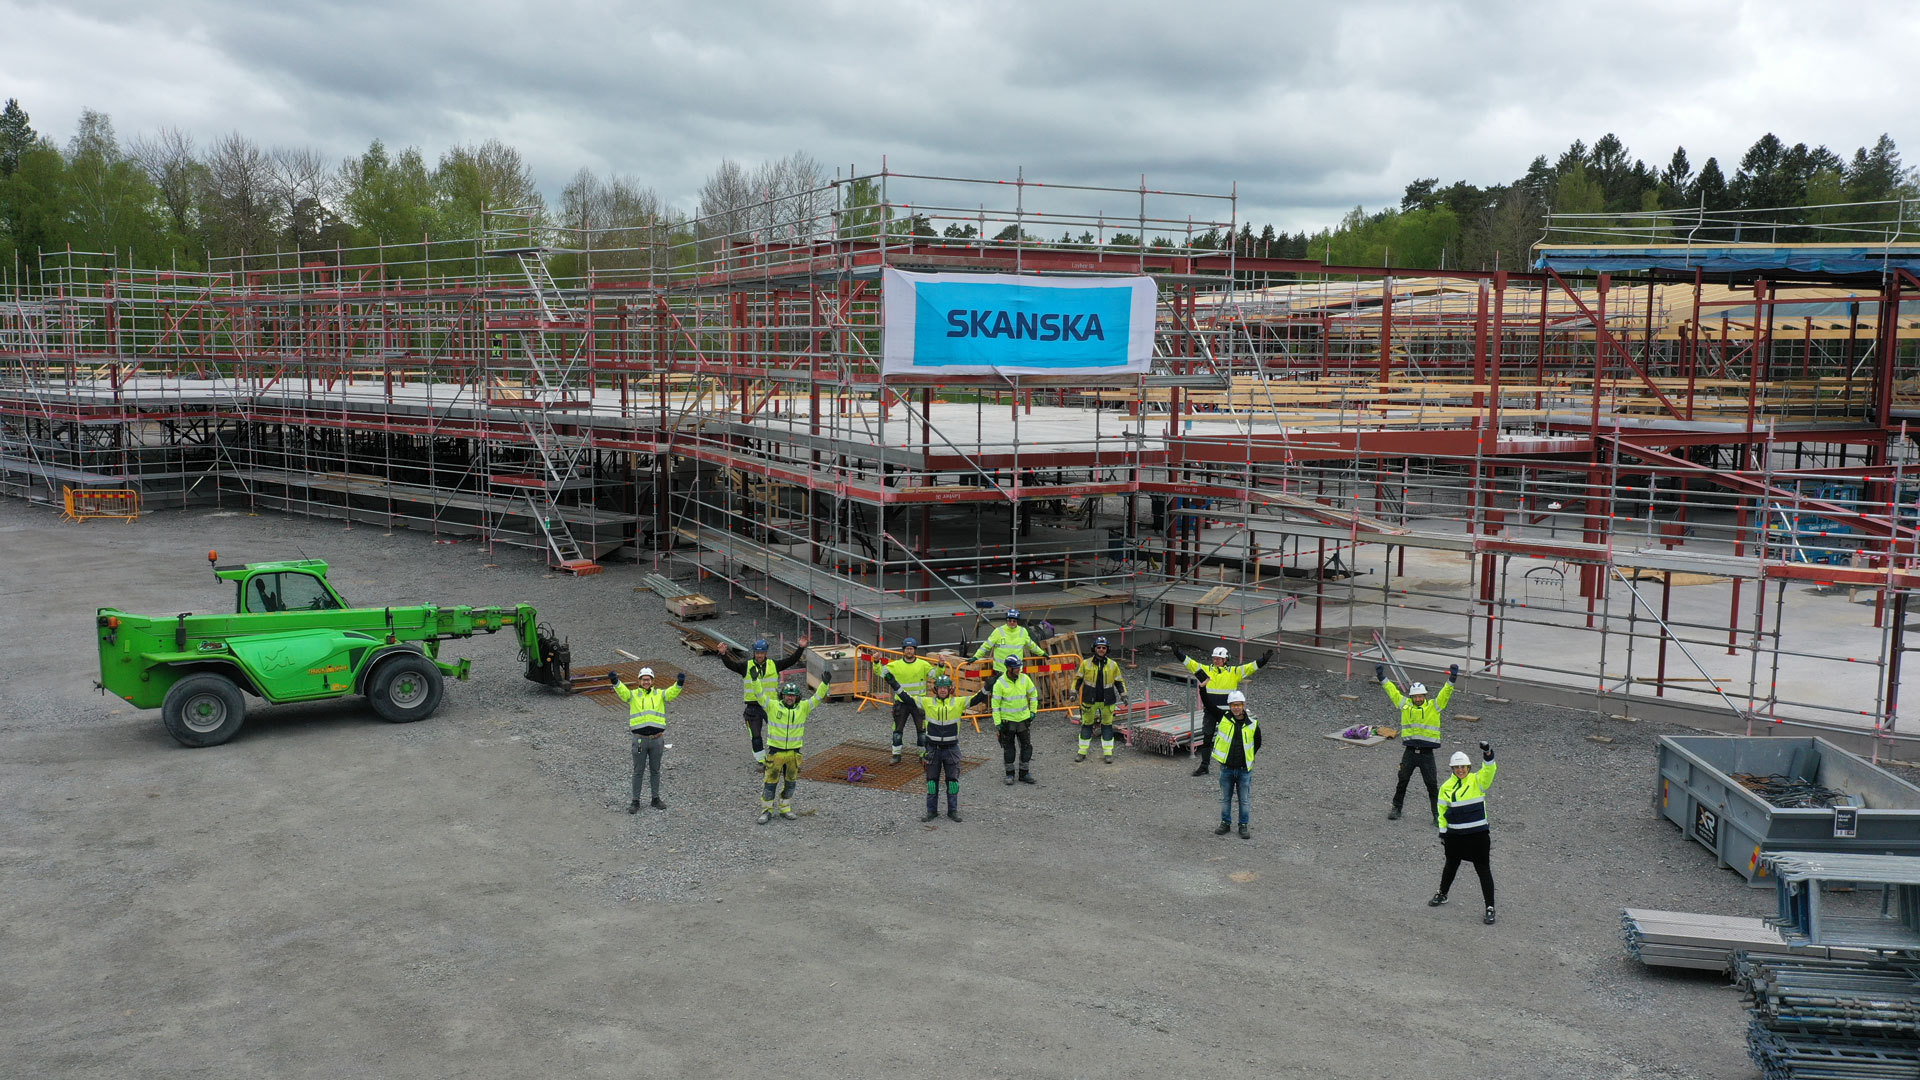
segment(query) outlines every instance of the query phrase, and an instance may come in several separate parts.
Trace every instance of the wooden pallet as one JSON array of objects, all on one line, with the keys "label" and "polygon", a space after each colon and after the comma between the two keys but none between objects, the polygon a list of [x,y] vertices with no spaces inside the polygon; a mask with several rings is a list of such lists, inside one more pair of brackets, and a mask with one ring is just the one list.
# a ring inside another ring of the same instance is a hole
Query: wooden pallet
[{"label": "wooden pallet", "polygon": [[680,618],[688,620],[697,620],[713,618],[718,614],[717,603],[706,596],[695,593],[665,599],[666,607]]}]

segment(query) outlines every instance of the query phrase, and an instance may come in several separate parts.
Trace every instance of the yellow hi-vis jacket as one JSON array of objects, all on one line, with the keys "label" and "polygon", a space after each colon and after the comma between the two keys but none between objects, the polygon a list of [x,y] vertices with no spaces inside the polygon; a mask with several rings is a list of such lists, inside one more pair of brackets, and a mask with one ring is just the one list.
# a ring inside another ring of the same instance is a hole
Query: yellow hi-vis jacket
[{"label": "yellow hi-vis jacket", "polygon": [[766,693],[758,700],[766,713],[765,739],[769,753],[799,751],[802,747],[806,721],[812,710],[831,693],[831,684],[823,679],[812,695],[800,698],[794,706],[785,706],[777,692]]},{"label": "yellow hi-vis jacket", "polygon": [[1104,662],[1096,656],[1088,656],[1080,665],[1076,677],[1080,690],[1080,701],[1086,704],[1113,704],[1125,693],[1124,678],[1119,664],[1109,656]]},{"label": "yellow hi-vis jacket", "polygon": [[1252,662],[1239,665],[1228,665],[1202,664],[1191,657],[1186,657],[1183,662],[1188,671],[1202,676],[1204,680],[1203,689],[1210,694],[1224,695],[1240,686],[1241,681],[1255,673],[1259,667],[1258,663]]},{"label": "yellow hi-vis jacket", "polygon": [[960,724],[964,713],[971,706],[971,701],[952,693],[944,699],[932,692],[924,696],[912,696],[908,698],[924,719],[926,736],[930,743],[957,743],[960,735]]},{"label": "yellow hi-vis jacket", "polygon": [[1490,759],[1479,770],[1470,773],[1463,779],[1450,775],[1440,787],[1437,798],[1437,826],[1441,833],[1463,833],[1488,830],[1484,796],[1493,781],[1498,765]]},{"label": "yellow hi-vis jacket", "polygon": [[1244,717],[1244,723],[1237,723],[1230,711],[1220,719],[1212,747],[1212,759],[1224,766],[1228,761],[1236,734],[1241,740],[1244,757],[1243,768],[1251,769],[1261,740],[1258,721],[1250,713]]},{"label": "yellow hi-vis jacket", "polygon": [[1430,697],[1424,704],[1416,705],[1389,679],[1380,684],[1391,702],[1401,710],[1400,736],[1406,744],[1418,746],[1424,744],[1439,745],[1442,740],[1441,728],[1443,712],[1450,700],[1453,690],[1453,683],[1449,682],[1443,684],[1437,694]]},{"label": "yellow hi-vis jacket", "polygon": [[991,697],[994,724],[997,728],[1004,722],[1017,722],[1031,719],[1038,712],[1038,700],[1037,687],[1032,678],[1023,673],[1017,676],[1002,675],[994,684]]},{"label": "yellow hi-vis jacket", "polygon": [[1034,640],[1024,624],[1004,624],[995,629],[975,652],[974,659],[981,659],[990,653],[996,673],[1004,669],[1004,662],[1008,657],[1045,656],[1045,650]]},{"label": "yellow hi-vis jacket", "polygon": [[901,692],[916,698],[921,697],[926,691],[926,684],[935,669],[935,665],[923,657],[917,657],[911,661],[903,658],[874,664],[876,673],[892,674]]},{"label": "yellow hi-vis jacket", "polygon": [[616,695],[630,706],[630,730],[642,734],[653,735],[664,731],[667,723],[665,705],[674,700],[682,693],[682,687],[675,683],[649,690],[636,686],[631,688],[622,683],[615,683],[614,688]]}]

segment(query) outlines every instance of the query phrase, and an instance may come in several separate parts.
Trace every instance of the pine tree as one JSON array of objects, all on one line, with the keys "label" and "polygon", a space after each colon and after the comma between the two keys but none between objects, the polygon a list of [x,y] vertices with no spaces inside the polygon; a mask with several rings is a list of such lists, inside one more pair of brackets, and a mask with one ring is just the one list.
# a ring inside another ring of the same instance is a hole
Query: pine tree
[{"label": "pine tree", "polygon": [[30,125],[28,114],[22,109],[17,100],[9,98],[0,112],[0,180],[12,176],[18,167],[21,155],[36,144],[38,137]]}]

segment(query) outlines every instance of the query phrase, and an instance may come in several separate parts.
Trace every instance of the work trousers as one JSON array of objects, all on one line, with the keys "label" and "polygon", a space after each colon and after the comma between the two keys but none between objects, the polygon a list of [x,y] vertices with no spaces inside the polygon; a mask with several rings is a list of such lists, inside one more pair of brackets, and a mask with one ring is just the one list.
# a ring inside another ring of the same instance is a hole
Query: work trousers
[{"label": "work trousers", "polygon": [[1238,824],[1244,826],[1250,823],[1250,769],[1229,767],[1222,765],[1219,770],[1219,782],[1221,790],[1221,819],[1223,823],[1230,821],[1236,791],[1239,799],[1239,811]]},{"label": "work trousers", "polygon": [[775,799],[778,792],[778,810],[783,813],[792,810],[791,800],[799,777],[802,760],[801,751],[797,749],[785,750],[769,748],[764,768],[762,810],[773,810],[776,804]]},{"label": "work trousers", "polygon": [[895,701],[892,707],[893,734],[892,739],[893,752],[898,754],[903,744],[904,728],[910,721],[915,731],[915,745],[924,745],[925,739],[921,719],[912,706],[902,701]]},{"label": "work trousers", "polygon": [[1003,749],[1003,760],[1007,774],[1011,775],[1015,772],[1016,749],[1021,772],[1025,772],[1032,755],[1032,747],[1029,720],[1003,722],[999,727],[998,735]]},{"label": "work trousers", "polygon": [[660,797],[660,769],[665,747],[663,734],[633,737],[633,763],[632,798],[639,801],[643,796],[643,778],[650,778],[654,798]]},{"label": "work trousers", "polygon": [[956,741],[949,743],[930,742],[923,764],[927,786],[926,804],[928,814],[938,812],[938,795],[940,783],[944,777],[949,812],[956,811],[961,763],[960,744]]},{"label": "work trousers", "polygon": [[743,712],[743,719],[749,730],[752,749],[757,757],[764,751],[764,728],[766,720],[766,714],[762,705],[757,702],[746,702]]},{"label": "work trousers", "polygon": [[1403,807],[1406,791],[1413,773],[1418,770],[1424,782],[1429,804],[1429,821],[1437,821],[1437,777],[1434,753],[1436,748],[1405,745],[1399,766],[1393,806],[1397,811]]},{"label": "work trousers", "polygon": [[1083,755],[1089,752],[1095,733],[1100,733],[1104,755],[1111,757],[1114,747],[1114,733],[1115,707],[1110,703],[1083,703],[1081,707],[1081,721],[1078,752]]},{"label": "work trousers", "polygon": [[1464,832],[1449,832],[1442,835],[1446,859],[1439,890],[1443,896],[1447,894],[1461,862],[1470,862],[1474,867],[1480,882],[1484,903],[1488,907],[1494,907],[1494,884],[1490,869],[1490,833],[1486,828]]},{"label": "work trousers", "polygon": [[1200,771],[1205,772],[1210,766],[1210,755],[1219,720],[1226,712],[1226,692],[1216,693],[1201,688],[1201,699],[1204,715],[1202,738],[1195,751],[1200,757]]}]

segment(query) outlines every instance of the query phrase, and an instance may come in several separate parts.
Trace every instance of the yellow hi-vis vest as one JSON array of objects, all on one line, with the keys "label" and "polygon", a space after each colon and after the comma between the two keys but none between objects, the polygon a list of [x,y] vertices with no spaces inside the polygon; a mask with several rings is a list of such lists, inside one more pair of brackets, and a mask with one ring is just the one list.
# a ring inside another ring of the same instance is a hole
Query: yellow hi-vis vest
[{"label": "yellow hi-vis vest", "polygon": [[651,690],[635,687],[629,688],[623,683],[616,683],[614,687],[616,695],[630,706],[630,730],[639,731],[646,728],[646,733],[655,734],[665,729],[667,723],[665,705],[681,695],[682,689],[678,684],[669,684],[663,688],[657,686]]},{"label": "yellow hi-vis vest", "polygon": [[1258,720],[1249,714],[1245,718],[1245,723],[1237,725],[1232,714],[1228,712],[1220,719],[1212,747],[1212,760],[1223,764],[1228,760],[1233,739],[1237,733],[1242,741],[1246,768],[1251,769],[1255,756],[1255,734],[1258,728]]},{"label": "yellow hi-vis vest", "polygon": [[894,676],[900,691],[919,699],[926,691],[926,683],[934,670],[934,665],[922,656],[912,660],[898,659],[875,665],[877,671],[890,673]]},{"label": "yellow hi-vis vest", "polygon": [[1004,661],[1010,657],[1023,657],[1027,655],[1044,655],[1044,651],[1034,640],[1024,625],[1002,625],[994,630],[975,652],[975,660],[991,654],[996,673],[1004,669]]},{"label": "yellow hi-vis vest", "polygon": [[1441,730],[1442,714],[1451,698],[1453,687],[1452,682],[1444,683],[1438,692],[1421,705],[1415,705],[1390,679],[1381,684],[1392,703],[1401,710],[1400,736],[1404,742],[1409,740],[1429,742],[1437,746],[1442,740]]},{"label": "yellow hi-vis vest", "polygon": [[797,751],[802,748],[806,720],[813,709],[831,693],[831,684],[823,679],[811,696],[802,698],[793,706],[784,705],[777,693],[767,693],[759,701],[767,715],[765,738],[769,752]]},{"label": "yellow hi-vis vest", "polygon": [[1443,833],[1460,833],[1485,831],[1489,828],[1485,806],[1485,796],[1498,768],[1494,761],[1488,761],[1477,771],[1471,772],[1463,779],[1450,775],[1440,787],[1437,798],[1437,827]]},{"label": "yellow hi-vis vest", "polygon": [[764,695],[773,693],[777,688],[779,677],[779,671],[770,655],[765,661],[748,660],[745,674],[743,678],[743,702],[757,702]]},{"label": "yellow hi-vis vest", "polygon": [[1080,701],[1089,704],[1106,704],[1115,702],[1124,688],[1124,681],[1120,665],[1109,656],[1104,662],[1096,656],[1091,656],[1083,660],[1076,677],[1080,687]]},{"label": "yellow hi-vis vest", "polygon": [[991,701],[994,723],[996,727],[1005,722],[1017,722],[1029,719],[1038,712],[1037,686],[1031,677],[1023,673],[1016,677],[1003,675],[994,684]]},{"label": "yellow hi-vis vest", "polygon": [[958,741],[962,716],[968,707],[968,700],[952,693],[944,699],[932,694],[922,697],[915,695],[914,700],[925,719],[927,740],[933,743],[953,743]]},{"label": "yellow hi-vis vest", "polygon": [[1259,665],[1253,662],[1239,665],[1226,665],[1202,664],[1188,656],[1184,661],[1187,671],[1203,676],[1205,692],[1222,695],[1239,687],[1242,680],[1257,672]]}]

